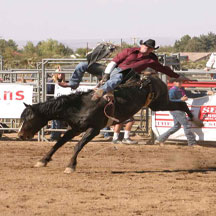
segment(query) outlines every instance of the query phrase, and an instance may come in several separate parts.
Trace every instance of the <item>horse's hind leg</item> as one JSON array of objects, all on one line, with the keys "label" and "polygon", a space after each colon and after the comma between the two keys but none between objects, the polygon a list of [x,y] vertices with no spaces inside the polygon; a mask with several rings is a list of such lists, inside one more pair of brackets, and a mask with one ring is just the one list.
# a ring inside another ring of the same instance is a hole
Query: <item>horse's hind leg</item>
[{"label": "horse's hind leg", "polygon": [[169,103],[164,105],[165,104],[161,103],[160,106],[156,107],[156,110],[167,111],[172,111],[179,110],[187,113],[188,117],[192,120],[193,119],[193,115],[189,109],[186,103],[184,102],[175,102],[169,101]]},{"label": "horse's hind leg", "polygon": [[89,128],[86,132],[82,138],[77,144],[74,149],[74,153],[72,157],[70,162],[64,172],[67,173],[73,173],[71,172],[75,171],[77,163],[77,157],[79,153],[85,145],[86,144],[91,140],[97,135],[99,134],[100,130],[101,129]]},{"label": "horse's hind leg", "polygon": [[164,111],[162,110],[167,110],[172,111],[179,110],[187,113],[187,114],[190,119],[196,126],[200,128],[204,126],[202,121],[198,119],[194,119],[194,117],[190,110],[189,109],[186,103],[184,102],[174,102],[170,101],[168,105],[163,107],[159,107],[161,108],[158,110]]},{"label": "horse's hind leg", "polygon": [[[177,104],[178,108],[177,110],[180,110],[186,112],[191,121],[198,127],[200,128],[204,126],[202,121],[199,119],[195,119],[193,115],[189,109],[186,103],[184,102],[178,103],[180,102],[173,102],[171,103],[171,107],[173,106],[174,108]],[[178,105],[179,103],[179,107]]]},{"label": "horse's hind leg", "polygon": [[50,161],[53,154],[62,146],[68,141],[74,137],[75,136],[79,135],[80,133],[76,131],[72,130],[70,130],[66,132],[63,137],[58,140],[57,142],[50,150],[41,160],[36,163],[35,167],[42,167],[46,166],[49,161]]}]

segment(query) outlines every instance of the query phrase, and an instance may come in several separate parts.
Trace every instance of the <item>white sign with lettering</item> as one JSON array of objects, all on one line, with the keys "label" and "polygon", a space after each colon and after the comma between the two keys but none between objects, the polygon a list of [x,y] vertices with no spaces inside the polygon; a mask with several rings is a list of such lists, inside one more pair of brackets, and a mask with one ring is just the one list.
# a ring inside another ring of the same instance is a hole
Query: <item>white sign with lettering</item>
[{"label": "white sign with lettering", "polygon": [[67,87],[68,88],[64,88],[60,86],[57,84],[55,84],[55,88],[54,97],[58,97],[62,95],[68,95],[72,93],[79,92],[87,92],[87,91],[96,87],[96,83],[90,84],[92,83],[86,84],[87,83],[83,84],[81,83],[79,87],[75,90],[71,90],[71,88]]},{"label": "white sign with lettering", "polygon": [[32,103],[33,90],[33,86],[31,85],[11,84],[7,84],[1,83],[0,86],[0,118],[20,118],[20,116],[25,107],[23,103],[24,102],[31,105]]},{"label": "white sign with lettering", "polygon": [[[212,95],[214,96],[207,96],[198,98],[190,99],[187,102],[188,106],[193,114],[195,118],[197,118],[203,120],[204,126],[203,128],[199,128],[190,122],[192,131],[193,131],[196,136],[196,140],[201,141],[215,141],[216,139],[216,95]],[[169,111],[160,111],[158,112],[153,112],[152,119],[152,128],[154,133],[157,137],[165,132],[169,129],[174,125],[173,118]],[[181,129],[176,132],[169,137],[169,139],[184,140],[186,140],[186,138],[182,127]]]}]

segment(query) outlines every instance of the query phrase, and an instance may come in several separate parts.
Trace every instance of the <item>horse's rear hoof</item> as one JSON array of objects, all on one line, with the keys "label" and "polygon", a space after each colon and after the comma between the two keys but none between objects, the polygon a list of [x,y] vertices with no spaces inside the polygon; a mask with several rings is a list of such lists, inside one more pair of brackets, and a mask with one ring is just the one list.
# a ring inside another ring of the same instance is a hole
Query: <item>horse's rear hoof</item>
[{"label": "horse's rear hoof", "polygon": [[65,171],[64,172],[64,173],[69,174],[74,172],[76,170],[71,168],[72,167],[66,167]]},{"label": "horse's rear hoof", "polygon": [[45,167],[46,165],[46,163],[39,161],[33,166],[37,168],[41,167]]},{"label": "horse's rear hoof", "polygon": [[196,120],[193,120],[193,122],[197,127],[202,128],[204,125],[202,121],[198,119],[194,119]]}]

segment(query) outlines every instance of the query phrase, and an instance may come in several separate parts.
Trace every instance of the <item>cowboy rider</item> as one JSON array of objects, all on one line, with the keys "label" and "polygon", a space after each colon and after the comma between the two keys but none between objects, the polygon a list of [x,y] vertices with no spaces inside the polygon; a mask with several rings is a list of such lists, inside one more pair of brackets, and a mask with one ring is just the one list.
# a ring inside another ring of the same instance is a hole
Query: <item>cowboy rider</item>
[{"label": "cowboy rider", "polygon": [[[103,80],[108,80],[101,87],[96,90],[95,91],[92,100],[96,100],[101,97],[108,92],[112,91],[113,90],[122,82],[123,78],[123,73],[120,73],[123,71],[129,68],[133,68],[135,72],[139,74],[148,67],[174,78],[179,78],[180,75],[174,72],[171,68],[167,66],[163,66],[158,60],[157,56],[153,53],[153,51],[158,49],[159,47],[160,46],[155,47],[155,40],[149,39],[144,42],[141,39],[140,43],[140,47],[127,48],[115,56],[112,60],[107,66],[105,70],[105,74]],[[110,79],[107,78],[110,76]]]}]

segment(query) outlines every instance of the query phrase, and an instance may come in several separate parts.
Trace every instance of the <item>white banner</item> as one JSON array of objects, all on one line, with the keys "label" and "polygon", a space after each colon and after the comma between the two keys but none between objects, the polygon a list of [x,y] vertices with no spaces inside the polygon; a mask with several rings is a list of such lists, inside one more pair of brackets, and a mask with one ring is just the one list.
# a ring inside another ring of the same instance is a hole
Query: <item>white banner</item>
[{"label": "white banner", "polygon": [[87,92],[87,91],[96,87],[96,83],[87,83],[89,84],[83,83],[85,84],[81,83],[79,87],[75,90],[70,90],[72,89],[68,87],[64,88],[60,86],[57,84],[55,84],[55,86],[54,97],[58,97],[62,95],[68,95],[72,93],[79,92]]},{"label": "white banner", "polygon": [[20,116],[25,107],[23,103],[24,102],[27,104],[32,104],[33,88],[34,87],[30,85],[12,84],[7,84],[1,83],[0,86],[0,118],[20,118]]},{"label": "white banner", "polygon": [[[195,118],[199,118],[199,119],[203,120],[204,126],[203,128],[198,128],[190,122],[192,131],[194,132],[196,136],[196,140],[201,141],[216,141],[216,95],[212,95],[214,96],[207,96],[199,98],[189,99],[187,102],[188,106],[193,114]],[[154,133],[157,137],[165,132],[173,126],[174,122],[173,123],[173,118],[169,111],[161,111],[157,112],[153,112],[152,119],[152,128]],[[183,140],[187,140],[184,134],[183,128],[180,129],[180,130],[170,136],[169,139]]]}]

